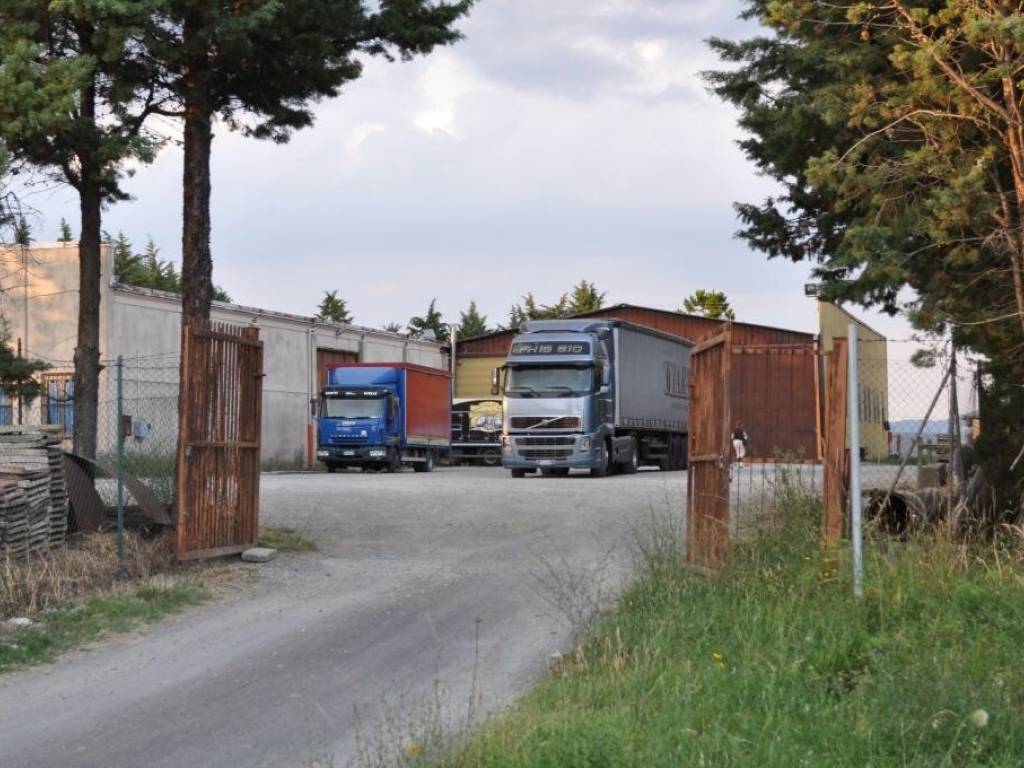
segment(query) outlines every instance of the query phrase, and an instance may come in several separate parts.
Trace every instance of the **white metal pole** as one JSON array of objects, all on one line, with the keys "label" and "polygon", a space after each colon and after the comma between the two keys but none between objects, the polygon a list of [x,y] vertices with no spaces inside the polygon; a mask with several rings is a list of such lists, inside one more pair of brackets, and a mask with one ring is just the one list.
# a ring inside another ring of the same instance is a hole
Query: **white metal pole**
[{"label": "white metal pole", "polygon": [[850,453],[850,490],[851,534],[853,561],[853,584],[855,597],[859,598],[863,597],[863,556],[860,433],[859,358],[858,326],[851,322],[848,326],[848,373]]}]

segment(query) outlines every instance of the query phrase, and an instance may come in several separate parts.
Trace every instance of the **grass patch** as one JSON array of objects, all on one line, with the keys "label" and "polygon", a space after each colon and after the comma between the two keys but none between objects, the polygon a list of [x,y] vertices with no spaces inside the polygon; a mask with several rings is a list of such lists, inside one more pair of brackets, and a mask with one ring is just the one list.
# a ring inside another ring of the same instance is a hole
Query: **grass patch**
[{"label": "grass patch", "polygon": [[259,536],[259,546],[268,547],[280,551],[313,551],[317,549],[316,543],[297,530],[284,526],[275,526],[261,525]]},{"label": "grass patch", "polygon": [[36,624],[28,628],[0,630],[0,673],[22,666],[51,662],[62,652],[111,634],[129,632],[143,624],[155,622],[169,614],[200,603],[209,596],[199,583],[191,580],[170,580],[158,578],[137,584],[129,588],[91,597],[81,602],[45,611],[38,616]]},{"label": "grass patch", "polygon": [[755,543],[735,547],[726,568],[711,580],[686,572],[671,545],[645,547],[638,581],[565,662],[505,715],[491,720],[455,751],[409,756],[407,762],[459,768],[571,768],[687,766],[750,766],[788,768],[795,766],[1021,766],[1024,762],[1024,668],[1019,659],[1024,640],[1024,548],[1016,541],[966,547],[937,535],[898,545],[868,545],[865,600],[853,601],[845,553],[823,557],[817,541],[816,503],[793,492],[784,505],[785,520]]}]

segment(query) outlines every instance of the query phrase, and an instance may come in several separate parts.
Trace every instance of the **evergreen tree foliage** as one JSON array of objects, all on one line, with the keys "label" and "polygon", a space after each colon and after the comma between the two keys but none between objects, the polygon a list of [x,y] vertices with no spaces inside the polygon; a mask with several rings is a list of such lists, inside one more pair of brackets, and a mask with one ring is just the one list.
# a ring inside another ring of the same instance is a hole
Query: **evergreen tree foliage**
[{"label": "evergreen tree foliage", "polygon": [[69,243],[73,241],[73,234],[71,228],[65,218],[61,218],[60,225],[60,233],[58,241],[64,243]]},{"label": "evergreen tree foliage", "polygon": [[407,327],[410,334],[414,336],[421,336],[428,330],[433,331],[434,337],[439,341],[445,342],[449,340],[448,326],[444,324],[441,312],[436,309],[436,298],[431,300],[426,313],[422,316],[416,316],[410,319]]},{"label": "evergreen tree foliage", "polygon": [[569,311],[570,315],[589,313],[598,310],[603,307],[607,292],[599,292],[595,284],[582,279],[573,289],[569,302]]},{"label": "evergreen tree foliage", "polygon": [[324,296],[318,307],[317,317],[323,321],[342,324],[351,324],[353,319],[347,308],[345,299],[339,297],[336,290],[325,291]]},{"label": "evergreen tree foliage", "polygon": [[0,386],[5,394],[12,402],[20,400],[25,403],[30,403],[42,393],[42,386],[38,378],[38,374],[48,369],[50,364],[40,360],[28,359],[18,356],[13,348],[9,323],[5,316],[0,315]]},{"label": "evergreen tree foliage", "polygon": [[463,338],[468,338],[483,335],[490,332],[486,322],[486,316],[481,315],[478,310],[475,300],[471,300],[469,307],[465,312],[460,312],[459,334]]},{"label": "evergreen tree foliage", "polygon": [[[161,259],[158,248],[152,238],[148,239],[144,251],[140,253],[135,253],[132,242],[120,231],[116,238],[110,239],[113,247],[115,277],[121,284],[164,291],[181,295],[182,287],[181,275],[173,261]],[[214,286],[214,300],[230,303],[231,298],[221,287]]]},{"label": "evergreen tree foliage", "polygon": [[735,320],[735,313],[731,306],[725,293],[717,290],[697,289],[689,296],[684,299],[680,311],[691,314],[696,314],[711,319]]},{"label": "evergreen tree foliage", "polygon": [[[770,257],[812,262],[824,299],[852,301],[894,313],[905,311],[920,330],[951,335],[957,343],[984,355],[993,393],[1015,392],[1016,417],[1001,422],[998,408],[983,429],[993,440],[983,440],[978,449],[991,476],[1004,476],[1024,438],[1024,391],[1018,385],[1024,378],[1024,120],[1022,116],[1024,56],[1024,17],[1018,4],[968,0],[846,0],[827,4],[797,0],[746,0],[745,16],[762,24],[768,34],[743,41],[713,40],[711,45],[727,66],[706,76],[713,91],[740,110],[740,125],[748,136],[739,145],[761,173],[775,180],[781,192],[762,201],[736,205],[743,227],[739,235]],[[1024,462],[1018,462],[1016,478],[1001,485],[1003,499],[1019,498],[1024,482]]]},{"label": "evergreen tree foliage", "polygon": [[210,248],[210,160],[215,122],[250,136],[284,143],[292,132],[313,124],[312,103],[338,95],[344,85],[361,76],[365,60],[375,56],[407,59],[460,39],[454,24],[469,11],[471,0],[380,0],[371,4],[355,0],[254,0],[242,3],[232,0],[160,0],[164,17],[149,30],[144,42],[148,53],[160,64],[176,115],[183,117],[183,322],[208,317],[212,267]]},{"label": "evergreen tree foliage", "polygon": [[15,225],[14,232],[14,242],[18,245],[26,248],[31,245],[32,239],[32,232],[26,218],[22,215],[18,219]]}]

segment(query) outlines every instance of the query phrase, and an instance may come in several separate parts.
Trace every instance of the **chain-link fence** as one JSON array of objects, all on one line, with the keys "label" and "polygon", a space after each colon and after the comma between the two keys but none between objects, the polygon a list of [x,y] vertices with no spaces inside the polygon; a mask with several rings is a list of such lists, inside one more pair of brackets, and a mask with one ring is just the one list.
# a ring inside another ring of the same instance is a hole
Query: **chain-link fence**
[{"label": "chain-link fence", "polygon": [[118,475],[119,435],[123,438],[123,474],[128,479],[125,486],[125,502],[131,513],[154,514],[148,507],[156,503],[165,511],[172,509],[175,499],[178,426],[179,355],[168,354],[109,361],[104,370],[98,409],[97,464],[101,474],[111,479],[96,481],[105,504],[116,504],[116,484],[112,481]]},{"label": "chain-link fence", "polygon": [[[783,380],[785,385],[766,392],[763,382],[773,382],[776,377],[760,375],[754,386],[734,382],[731,388],[729,435],[731,450],[728,478],[730,536],[744,536],[774,522],[779,506],[794,488],[819,497],[823,494],[826,424],[832,399],[843,397],[847,422],[838,434],[845,434],[846,465],[842,471],[845,498],[857,492],[864,498],[865,514],[899,533],[916,520],[927,521],[946,514],[954,487],[969,480],[974,465],[972,444],[979,430],[976,362],[960,353],[955,359],[948,341],[860,339],[856,370],[861,486],[850,489],[848,475],[851,434],[849,392],[846,382],[834,382],[830,389],[826,372],[831,349],[818,356],[817,370]],[[756,431],[759,425],[783,419],[815,423],[815,437],[797,450],[772,444]],[[784,356],[765,358],[770,371],[787,364]],[[733,356],[733,377],[737,357]]]}]

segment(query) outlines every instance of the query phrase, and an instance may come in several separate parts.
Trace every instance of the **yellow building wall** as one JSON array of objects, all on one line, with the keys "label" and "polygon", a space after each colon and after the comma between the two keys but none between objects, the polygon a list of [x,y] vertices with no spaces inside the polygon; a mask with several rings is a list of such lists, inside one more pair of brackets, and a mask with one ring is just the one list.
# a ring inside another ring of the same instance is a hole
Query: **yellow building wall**
[{"label": "yellow building wall", "polygon": [[489,357],[457,358],[456,362],[455,385],[455,398],[477,399],[491,398],[491,369],[504,365],[505,357]]},{"label": "yellow building wall", "polygon": [[888,371],[886,338],[840,307],[827,302],[819,302],[820,337],[822,351],[832,350],[834,338],[846,338],[848,334],[848,323],[855,322],[858,327],[859,352],[858,357],[859,368],[861,432],[861,447],[866,449],[868,461],[884,460],[888,454],[888,439],[884,424],[888,419]]}]

